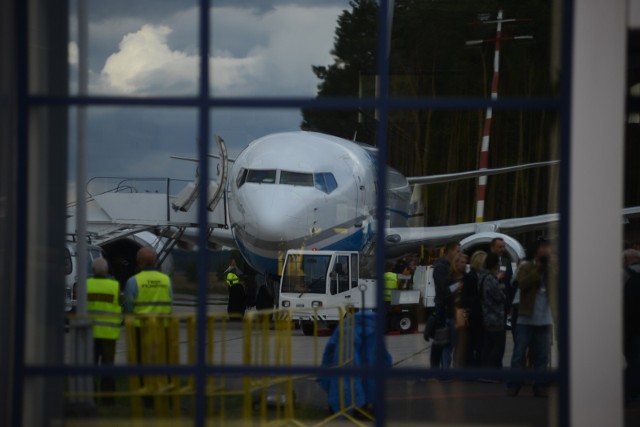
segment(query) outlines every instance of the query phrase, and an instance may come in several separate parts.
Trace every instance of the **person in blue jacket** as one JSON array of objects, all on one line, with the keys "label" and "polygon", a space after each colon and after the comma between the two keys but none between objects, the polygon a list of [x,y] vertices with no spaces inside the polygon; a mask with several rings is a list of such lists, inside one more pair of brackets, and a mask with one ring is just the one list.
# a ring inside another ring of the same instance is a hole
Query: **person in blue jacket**
[{"label": "person in blue jacket", "polygon": [[[375,363],[376,348],[376,313],[369,310],[356,312],[352,331],[347,326],[351,323],[345,320],[333,333],[325,347],[322,360],[322,367],[349,366],[353,367],[370,366]],[[330,409],[335,413],[354,405],[358,408],[366,408],[374,402],[375,391],[377,385],[373,379],[360,377],[343,377],[334,376],[330,377],[321,377],[317,380],[321,387],[327,392]],[[354,346],[353,357],[349,359],[350,351],[346,344],[351,341],[350,333],[354,333]],[[392,361],[389,353],[385,348],[384,352],[385,356],[383,363],[387,366],[391,366]],[[340,356],[340,343],[341,331],[342,329],[343,351]],[[341,385],[344,391],[343,396],[344,402],[340,401],[340,389]],[[351,402],[352,390],[355,402]]]}]

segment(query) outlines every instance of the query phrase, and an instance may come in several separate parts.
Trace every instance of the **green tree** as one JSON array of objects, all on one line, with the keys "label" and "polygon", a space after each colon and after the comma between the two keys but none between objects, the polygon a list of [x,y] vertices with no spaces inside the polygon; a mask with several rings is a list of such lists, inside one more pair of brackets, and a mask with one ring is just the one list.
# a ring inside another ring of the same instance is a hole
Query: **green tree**
[{"label": "green tree", "polygon": [[[361,78],[364,75],[372,75],[375,69],[376,31],[376,23],[378,6],[376,1],[372,0],[350,0],[351,10],[345,10],[338,19],[334,46],[331,53],[334,58],[334,63],[327,66],[313,66],[312,71],[321,81],[318,86],[318,97],[358,97]],[[303,113],[302,129],[322,132],[350,139],[357,133],[360,141],[372,142],[372,127],[358,123],[358,112],[354,110],[350,111],[330,110],[311,110],[305,109]]]},{"label": "green tree", "polygon": [[[477,24],[478,12],[491,12],[493,19],[501,6],[499,1],[446,1],[396,0],[391,38],[390,63],[390,96],[407,97],[489,97],[493,63],[494,45],[489,43],[473,48],[466,47],[465,40],[490,39],[495,37],[495,25]],[[388,160],[390,165],[408,176],[424,175],[477,169],[485,111],[455,111],[403,110],[389,112]],[[551,6],[546,0],[526,0],[503,7],[505,18],[530,18],[518,24],[503,24],[503,35],[532,34],[534,42],[504,42],[501,47],[500,97],[525,97],[550,96],[553,92],[550,64]],[[338,21],[333,52],[334,63],[326,66],[314,66],[313,71],[320,81],[317,97],[374,96],[377,2],[363,0],[350,2],[351,10],[343,12]],[[555,115],[544,111],[501,111],[494,111],[491,136],[490,167],[506,166],[556,158]],[[547,213],[550,177],[545,168],[490,178],[484,218],[491,219]],[[440,225],[474,221],[476,183],[472,179],[423,188],[423,203],[426,207],[425,218],[427,225]],[[357,130],[358,141],[373,143],[375,133],[375,123],[372,112],[304,110],[303,128],[327,133],[351,139]]]}]

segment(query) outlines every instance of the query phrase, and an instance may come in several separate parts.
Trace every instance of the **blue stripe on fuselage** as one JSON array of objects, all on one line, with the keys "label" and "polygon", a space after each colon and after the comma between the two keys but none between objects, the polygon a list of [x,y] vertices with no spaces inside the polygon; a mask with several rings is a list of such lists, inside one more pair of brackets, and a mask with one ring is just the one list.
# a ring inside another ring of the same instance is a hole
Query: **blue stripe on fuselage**
[{"label": "blue stripe on fuselage", "polygon": [[[373,234],[369,226],[366,231],[361,229],[334,243],[324,247],[320,247],[317,245],[313,245],[312,249],[324,250],[359,251],[363,249]],[[262,273],[266,273],[274,275],[279,275],[278,266],[278,259],[274,259],[262,256],[255,253],[248,249],[241,241],[237,240],[238,248],[245,259],[253,268]],[[284,253],[281,255],[284,257]]]}]

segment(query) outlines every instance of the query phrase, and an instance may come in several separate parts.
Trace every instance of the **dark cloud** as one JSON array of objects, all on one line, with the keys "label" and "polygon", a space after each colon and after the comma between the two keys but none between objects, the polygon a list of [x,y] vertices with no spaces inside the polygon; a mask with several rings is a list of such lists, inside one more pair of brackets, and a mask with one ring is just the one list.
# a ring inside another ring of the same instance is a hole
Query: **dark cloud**
[{"label": "dark cloud", "polygon": [[132,18],[143,19],[149,21],[159,21],[166,17],[186,9],[196,7],[199,3],[194,0],[110,0],[106,1],[90,1],[88,11],[90,21],[99,21],[107,19],[120,18]]},{"label": "dark cloud", "polygon": [[[220,10],[220,15],[212,15],[212,69],[217,71],[211,80],[217,96],[314,96],[316,82],[310,65],[328,63],[336,20],[340,11],[348,6],[348,1],[283,0],[279,1],[221,1],[212,2],[213,10]],[[131,72],[132,95],[148,94],[159,95],[192,95],[195,87],[190,79],[176,73],[177,64],[187,64],[198,55],[196,1],[148,0],[117,0],[108,2],[90,1],[90,65],[94,94],[109,93],[125,94],[105,85],[103,71],[109,57],[116,54],[112,61],[119,60],[118,72]],[[197,113],[194,109],[129,108],[90,108],[87,132],[87,172],[89,176],[161,176],[185,179],[193,178],[195,171],[192,164],[171,160],[169,155],[196,156]],[[255,110],[232,109],[211,111],[211,151],[218,151],[212,135],[218,134],[226,140],[231,157],[236,155],[252,140],[270,133],[300,129],[301,115],[298,109]],[[163,40],[155,39],[155,51],[150,51],[140,43],[141,54],[136,55],[133,41],[125,48],[121,47],[124,38],[139,35],[145,25],[155,28],[167,27],[172,30]],[[69,180],[73,182],[75,174],[75,132],[70,132]],[[165,64],[155,71],[149,66],[144,73],[134,71],[141,65],[135,61],[145,59],[151,64]],[[71,19],[72,41],[76,39],[75,20]],[[75,129],[75,116],[70,116],[71,129]],[[76,78],[76,68],[71,66],[71,77]]]},{"label": "dark cloud", "polygon": [[[169,15],[174,14],[183,10],[199,6],[199,2],[194,0],[110,0],[106,1],[88,1],[89,7],[88,13],[91,20],[100,20],[117,17],[141,18],[151,21],[158,21]],[[346,9],[349,7],[348,0],[222,0],[212,0],[210,3],[212,7],[227,7],[252,9],[262,13],[272,10],[278,6],[289,5],[315,7],[342,6]]]}]

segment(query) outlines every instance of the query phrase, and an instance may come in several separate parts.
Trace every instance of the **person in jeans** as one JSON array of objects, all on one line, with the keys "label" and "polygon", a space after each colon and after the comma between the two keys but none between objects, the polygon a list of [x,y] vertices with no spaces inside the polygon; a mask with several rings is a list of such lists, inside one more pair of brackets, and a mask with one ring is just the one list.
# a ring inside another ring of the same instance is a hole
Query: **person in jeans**
[{"label": "person in jeans", "polygon": [[[554,309],[557,301],[557,279],[556,270],[551,258],[551,251],[549,245],[544,241],[538,241],[530,253],[529,260],[523,261],[518,269],[517,280],[520,291],[520,301],[518,321],[516,327],[515,343],[511,363],[512,368],[521,369],[525,367],[526,354],[529,349],[532,367],[537,370],[546,370],[548,365]],[[533,390],[536,397],[547,397],[546,383],[541,381],[534,381]],[[510,381],[507,385],[507,395],[516,396],[523,385],[521,381]]]}]

